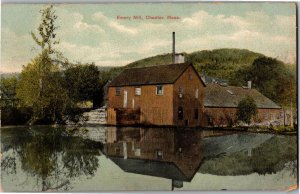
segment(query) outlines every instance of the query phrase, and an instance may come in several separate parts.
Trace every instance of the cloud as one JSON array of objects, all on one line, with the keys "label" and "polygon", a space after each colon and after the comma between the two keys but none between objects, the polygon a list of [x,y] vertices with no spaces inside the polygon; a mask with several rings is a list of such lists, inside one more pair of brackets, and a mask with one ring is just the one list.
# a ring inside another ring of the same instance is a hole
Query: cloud
[{"label": "cloud", "polygon": [[81,13],[75,12],[71,12],[67,10],[60,8],[59,7],[57,11],[59,16],[58,19],[58,26],[60,27],[58,31],[62,32],[61,33],[61,34],[78,33],[98,33],[103,34],[105,31],[102,27],[96,24],[92,24],[84,21],[85,18],[84,17]]},{"label": "cloud", "polygon": [[125,27],[127,26],[122,25],[117,22],[113,21],[111,21],[110,23],[109,21],[109,26],[114,29],[118,31],[118,32],[131,34],[134,35],[138,33],[138,30],[135,28]]},{"label": "cloud", "polygon": [[81,14],[77,13],[76,13],[72,15],[76,16],[75,17],[75,21],[76,21],[73,27],[78,30],[80,31],[84,31],[86,30],[90,31],[94,31],[102,33],[106,32],[99,26],[94,24],[89,24],[85,22],[83,22],[83,16]]},{"label": "cloud", "polygon": [[[98,65],[103,65],[102,61],[106,61],[107,64],[108,59],[118,61],[118,59],[122,59],[120,54],[120,50],[116,50],[113,45],[107,43],[101,47],[96,47],[85,45],[80,45],[68,42],[62,41],[57,47],[58,49],[63,51],[66,57],[72,62],[80,62],[84,63],[89,62],[94,62]],[[116,62],[110,64],[113,65],[126,65],[124,64],[119,64]]]},{"label": "cloud", "polygon": [[107,17],[102,13],[104,12],[97,12],[92,15],[93,20],[97,21],[102,20],[107,20]]},{"label": "cloud", "polygon": [[104,23],[110,27],[111,28],[121,33],[131,34],[132,35],[136,35],[138,33],[138,29],[136,28],[125,26],[119,23],[110,18],[110,19],[101,12],[97,12],[92,15],[92,19],[95,21],[100,21]]},{"label": "cloud", "polygon": [[[203,10],[197,11],[188,15],[180,17],[183,19],[177,21],[161,20],[163,21],[143,20],[142,22],[132,21],[120,21],[113,17],[109,17],[104,10],[91,13],[86,13],[69,9],[68,6],[57,6],[57,13],[59,17],[58,23],[60,27],[57,32],[61,42],[57,47],[61,50],[70,61],[75,62],[94,62],[98,65],[115,65],[113,66],[125,65],[130,62],[147,57],[159,54],[171,52],[172,45],[171,38],[172,31],[176,31],[176,52],[191,52],[205,49],[228,48],[241,48],[259,52],[272,57],[276,57],[287,62],[294,62],[296,57],[296,16],[273,15],[269,15],[263,12],[248,12],[238,15],[213,14]],[[25,64],[35,55],[35,51],[31,51],[31,48],[34,44],[29,34],[25,35],[18,35],[14,32],[4,28],[2,31],[2,44],[5,48],[4,54],[1,61],[7,69],[12,68],[7,66],[13,64],[21,68],[20,63]]]},{"label": "cloud", "polygon": [[182,19],[182,21],[183,23],[191,26],[196,26],[194,25],[201,26],[204,22],[205,20],[204,19],[209,17],[209,14],[207,12],[203,11],[198,11],[200,12],[197,12],[193,14],[189,17],[186,17]]},{"label": "cloud", "polygon": [[290,61],[295,61],[296,51],[296,31],[295,24],[296,20],[295,15],[289,16],[276,15],[273,17],[262,12],[246,12],[244,15],[238,16],[233,15],[229,16],[209,14],[208,12],[200,11],[182,19],[182,24],[188,29],[198,31],[198,35],[189,36],[177,44],[184,50],[189,51],[219,48],[243,48],[262,53],[272,57],[279,57],[279,59],[289,62]]}]

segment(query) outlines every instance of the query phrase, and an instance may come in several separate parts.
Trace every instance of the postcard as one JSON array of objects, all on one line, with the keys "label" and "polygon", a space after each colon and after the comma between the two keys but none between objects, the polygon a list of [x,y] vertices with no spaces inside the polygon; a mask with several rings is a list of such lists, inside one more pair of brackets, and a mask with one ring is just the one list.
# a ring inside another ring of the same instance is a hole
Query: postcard
[{"label": "postcard", "polygon": [[296,2],[234,2],[228,3],[196,2],[182,3],[170,2],[164,3],[36,4],[22,4],[4,3],[1,7],[1,118],[1,190],[8,192],[47,192],[162,191],[190,191],[247,190],[288,191],[298,189],[298,148],[297,59],[297,21]]}]

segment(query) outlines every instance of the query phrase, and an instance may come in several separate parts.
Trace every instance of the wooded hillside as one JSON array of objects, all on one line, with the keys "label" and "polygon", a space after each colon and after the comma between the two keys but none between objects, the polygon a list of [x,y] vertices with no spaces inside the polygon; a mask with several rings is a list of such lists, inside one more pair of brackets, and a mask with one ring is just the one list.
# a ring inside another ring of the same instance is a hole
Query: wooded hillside
[{"label": "wooded hillside", "polygon": [[[277,103],[283,106],[288,106],[292,100],[294,106],[296,103],[296,66],[292,64],[286,64],[283,62],[266,56],[262,54],[253,52],[245,49],[232,49],[224,48],[222,49],[208,50],[198,51],[190,53],[184,53],[186,61],[193,63],[193,64],[200,75],[204,75],[224,80],[227,80],[228,84],[239,86],[246,85],[248,80],[253,81],[253,87]],[[112,79],[120,73],[123,69],[170,64],[172,63],[172,57],[171,53],[168,53],[139,60],[122,67],[112,69],[106,73],[106,79]]]}]

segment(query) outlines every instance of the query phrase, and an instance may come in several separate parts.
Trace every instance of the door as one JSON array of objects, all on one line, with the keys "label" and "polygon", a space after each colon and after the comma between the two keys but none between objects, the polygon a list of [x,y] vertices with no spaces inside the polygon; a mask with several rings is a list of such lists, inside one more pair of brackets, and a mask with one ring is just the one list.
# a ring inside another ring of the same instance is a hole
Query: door
[{"label": "door", "polygon": [[127,101],[128,99],[127,94],[128,94],[126,90],[124,90],[124,95],[123,104],[123,108],[127,108]]},{"label": "door", "polygon": [[136,108],[135,107],[135,102],[133,97],[132,99],[132,109]]}]

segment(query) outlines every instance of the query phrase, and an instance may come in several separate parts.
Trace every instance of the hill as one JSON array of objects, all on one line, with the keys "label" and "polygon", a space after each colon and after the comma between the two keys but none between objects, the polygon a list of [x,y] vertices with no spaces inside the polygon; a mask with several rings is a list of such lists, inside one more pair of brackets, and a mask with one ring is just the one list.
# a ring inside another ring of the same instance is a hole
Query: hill
[{"label": "hill", "polygon": [[19,73],[0,73],[0,77],[3,78],[16,77],[17,77],[21,74]]},{"label": "hill", "polygon": [[206,50],[194,52],[187,56],[187,61],[192,62],[199,73],[201,74],[205,73],[205,74],[210,76],[228,80],[231,81],[231,78],[234,77],[234,73],[239,70],[246,67],[251,65],[255,59],[265,56],[263,54],[257,53],[244,49],[217,49],[215,50]]},{"label": "hill", "polygon": [[[223,79],[230,80],[233,75],[236,71],[240,69],[251,65],[255,59],[265,56],[263,54],[257,53],[244,49],[229,49],[223,48],[225,49],[205,50],[193,52],[189,54],[188,53],[184,53],[187,62],[192,62],[199,73],[201,74],[205,73],[205,74],[213,77],[217,77]],[[159,55],[151,57],[136,61],[127,65],[126,68],[130,68],[161,65],[168,64],[172,63],[172,53],[167,54]]]},{"label": "hill", "polygon": [[[276,59],[271,58],[259,53],[254,52],[244,49],[233,49],[223,48],[225,49],[205,50],[188,53],[184,53],[187,62],[192,62],[199,74],[201,75],[205,74],[206,78],[217,78],[217,80],[222,80],[229,83],[231,85],[241,86],[246,84],[249,79],[253,81],[253,87],[259,90],[263,94],[277,103],[284,106],[290,104],[290,98],[296,105],[296,72],[295,65],[285,63]],[[136,61],[125,66],[124,67],[114,68],[104,74],[105,80],[111,80],[126,68],[132,68],[170,64],[172,61],[172,54],[170,53],[154,56]]]}]

